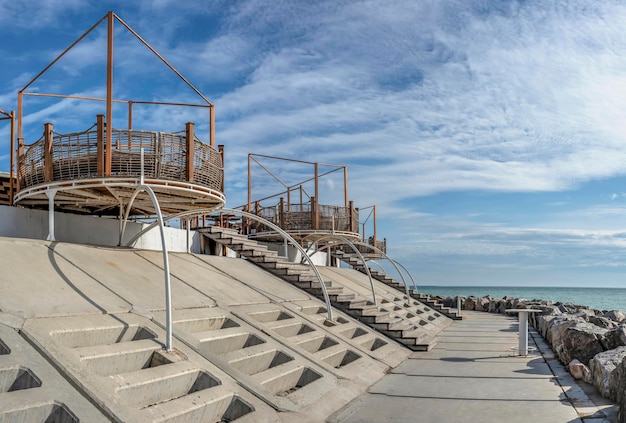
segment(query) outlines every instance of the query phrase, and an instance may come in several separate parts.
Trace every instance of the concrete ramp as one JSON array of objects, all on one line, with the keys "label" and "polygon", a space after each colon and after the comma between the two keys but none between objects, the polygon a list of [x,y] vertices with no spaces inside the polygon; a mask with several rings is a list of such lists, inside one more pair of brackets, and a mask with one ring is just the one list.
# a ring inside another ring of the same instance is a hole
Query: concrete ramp
[{"label": "concrete ramp", "polygon": [[105,248],[53,242],[0,238],[0,253],[10,262],[0,279],[0,422],[27,421],[39,422],[110,421],[139,422],[320,422],[368,389],[412,352],[337,309],[333,323],[326,321],[326,303],[243,259],[185,254],[170,254],[173,314],[173,351],[165,350],[165,297],[161,253],[120,248]]},{"label": "concrete ramp", "polygon": [[127,313],[123,315],[103,315],[33,319],[28,320],[22,329],[25,336],[42,350],[46,351],[55,364],[78,386],[106,411],[111,419],[128,422],[148,422],[239,421],[279,421],[271,408],[240,387],[235,380],[209,363],[192,350],[180,344],[171,352],[163,349],[163,330],[145,318]]},{"label": "concrete ramp", "polygon": [[86,422],[103,423],[111,420],[69,384],[62,375],[58,372],[30,345],[11,327],[0,324],[0,422],[56,422],[71,423]]}]

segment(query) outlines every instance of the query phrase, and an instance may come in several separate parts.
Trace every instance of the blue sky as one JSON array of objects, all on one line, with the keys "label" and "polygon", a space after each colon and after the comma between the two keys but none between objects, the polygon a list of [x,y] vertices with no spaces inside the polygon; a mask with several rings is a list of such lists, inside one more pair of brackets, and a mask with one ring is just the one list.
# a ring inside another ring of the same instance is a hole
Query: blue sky
[{"label": "blue sky", "polygon": [[[226,146],[227,206],[236,207],[246,202],[247,153],[264,154],[349,166],[350,197],[360,208],[376,204],[379,236],[388,238],[388,253],[409,268],[418,283],[425,285],[464,285],[626,286],[626,1],[463,0],[338,0],[313,2],[269,0],[169,1],[0,0],[0,110],[15,110],[17,91],[110,9],[114,11],[175,66],[216,105],[216,139]],[[115,74],[116,98],[197,101],[196,97],[117,24]],[[104,25],[53,67],[31,90],[104,97]],[[26,97],[24,126],[27,143],[40,137],[43,121],[52,121],[59,133],[86,130],[104,110],[103,104]],[[135,128],[179,131],[187,120],[196,121],[200,138],[207,139],[206,116],[198,111],[143,108],[136,111]],[[342,203],[341,178],[331,177],[324,186],[327,203]],[[0,121],[0,170],[8,170],[8,126]],[[296,178],[302,170],[280,167],[281,176]],[[125,112],[117,108],[113,121]]]}]

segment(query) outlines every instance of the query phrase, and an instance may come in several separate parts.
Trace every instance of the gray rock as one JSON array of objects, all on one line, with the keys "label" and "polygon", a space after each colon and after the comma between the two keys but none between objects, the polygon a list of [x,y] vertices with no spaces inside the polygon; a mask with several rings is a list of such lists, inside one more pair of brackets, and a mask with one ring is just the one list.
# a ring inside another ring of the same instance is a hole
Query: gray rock
[{"label": "gray rock", "polygon": [[463,303],[463,309],[466,310],[475,310],[476,308],[476,298],[472,297],[467,297]]},{"label": "gray rock", "polygon": [[595,315],[591,316],[588,316],[588,321],[593,324],[600,327],[607,329],[613,329],[617,327],[618,323],[608,318],[600,316],[596,316]]},{"label": "gray rock", "polygon": [[551,346],[552,350],[556,352],[562,346],[565,335],[568,328],[574,326],[578,323],[585,322],[581,318],[568,315],[562,315],[551,320],[547,329],[547,334],[546,339]]},{"label": "gray rock", "polygon": [[626,347],[620,347],[616,349],[600,353],[593,357],[590,362],[590,368],[592,375],[592,383],[603,397],[608,398],[617,403],[621,399],[620,397],[624,389],[626,380],[619,378],[620,374],[616,369],[622,363],[626,357]]},{"label": "gray rock", "polygon": [[490,301],[488,298],[484,297],[480,298],[479,297],[476,301],[475,311],[487,311]]},{"label": "gray rock", "polygon": [[601,341],[605,350],[610,350],[615,349],[621,346],[626,346],[626,324],[621,324],[615,328],[608,331],[606,333]]},{"label": "gray rock", "polygon": [[566,364],[575,359],[579,360],[582,364],[588,365],[590,361],[595,355],[604,351],[601,342],[602,337],[606,334],[607,329],[601,328],[593,324],[586,322],[577,322],[576,324],[567,328],[565,334],[562,338],[563,353],[561,357],[562,362]]},{"label": "gray rock", "polygon": [[626,315],[622,312],[618,310],[611,310],[603,314],[603,317],[607,318],[615,322],[619,323],[625,320],[626,320]]},{"label": "gray rock", "polygon": [[568,364],[568,369],[571,375],[576,379],[582,380],[588,383],[592,383],[592,374],[590,369],[586,365],[575,359]]}]

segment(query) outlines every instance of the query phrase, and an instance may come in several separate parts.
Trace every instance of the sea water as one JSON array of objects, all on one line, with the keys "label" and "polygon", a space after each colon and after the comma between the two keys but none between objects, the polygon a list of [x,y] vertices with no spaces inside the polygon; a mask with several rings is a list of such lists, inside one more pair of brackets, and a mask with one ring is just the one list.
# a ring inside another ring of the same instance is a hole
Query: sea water
[{"label": "sea water", "polygon": [[557,302],[570,302],[577,305],[585,305],[591,308],[601,310],[619,310],[626,311],[626,288],[590,288],[568,287],[504,287],[482,286],[418,286],[418,292],[425,294],[444,296],[484,297],[488,295],[494,298],[501,298],[508,296],[530,300],[535,299]]}]

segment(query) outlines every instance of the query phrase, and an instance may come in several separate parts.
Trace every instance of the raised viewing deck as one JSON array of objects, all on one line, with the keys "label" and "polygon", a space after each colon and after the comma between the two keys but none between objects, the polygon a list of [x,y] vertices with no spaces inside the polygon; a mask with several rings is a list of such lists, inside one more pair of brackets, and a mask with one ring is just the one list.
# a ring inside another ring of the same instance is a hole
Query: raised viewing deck
[{"label": "raised viewing deck", "polygon": [[[172,133],[136,130],[111,130],[112,147],[109,154],[104,145],[106,133],[100,120],[96,127],[83,132],[64,134],[53,133],[51,125],[46,123],[43,138],[26,147],[18,163],[18,192],[15,198],[15,204],[43,208],[48,206],[48,195],[50,191],[56,192],[55,207],[62,210],[85,213],[118,215],[120,207],[127,205],[139,184],[149,185],[158,196],[161,208],[166,214],[198,208],[211,209],[223,206],[225,199],[223,192],[224,171],[222,153],[197,139],[193,134],[193,124],[188,124],[186,131]],[[152,203],[145,193],[140,193],[132,205],[131,215],[154,215],[155,211]]]}]

